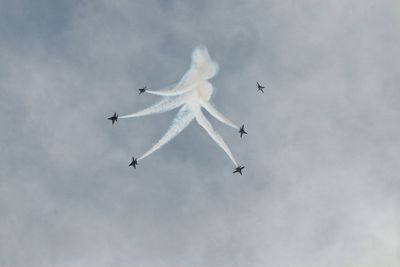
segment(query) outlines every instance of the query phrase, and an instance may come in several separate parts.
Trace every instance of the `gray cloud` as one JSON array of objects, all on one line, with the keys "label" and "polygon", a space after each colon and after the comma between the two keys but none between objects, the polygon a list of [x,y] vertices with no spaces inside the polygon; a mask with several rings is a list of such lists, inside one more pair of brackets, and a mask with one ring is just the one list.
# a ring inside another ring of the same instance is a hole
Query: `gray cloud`
[{"label": "gray cloud", "polygon": [[[1,143],[0,166],[0,266],[343,266],[398,266],[400,262],[399,147],[400,143],[399,110],[399,5],[394,1],[184,1],[120,1],[35,1],[0,1],[0,78]],[[245,123],[250,134],[242,140],[231,129],[212,119],[213,124],[230,146],[238,161],[246,166],[244,177],[233,176],[229,159],[196,124],[192,124],[173,141],[142,162],[136,171],[128,168],[130,156],[141,154],[157,140],[173,119],[175,112],[152,117],[118,122],[114,128],[104,118],[116,111],[122,113],[133,112],[153,103],[157,97],[138,97],[136,89],[144,85],[156,88],[176,82],[189,65],[191,51],[198,44],[206,44],[212,57],[220,64],[220,72],[212,81],[218,90],[213,99],[223,113],[238,123]],[[266,94],[260,96],[256,91],[255,81],[267,84]]]}]

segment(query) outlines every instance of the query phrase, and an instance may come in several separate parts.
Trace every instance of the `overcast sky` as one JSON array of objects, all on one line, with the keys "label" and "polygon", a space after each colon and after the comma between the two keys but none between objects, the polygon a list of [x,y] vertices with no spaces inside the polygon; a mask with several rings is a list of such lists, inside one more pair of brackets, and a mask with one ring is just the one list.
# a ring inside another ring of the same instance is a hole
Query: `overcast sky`
[{"label": "overcast sky", "polygon": [[[395,0],[333,0],[163,1],[0,0],[0,266],[5,267],[123,267],[128,266],[151,267],[183,266],[198,267],[302,267],[353,267],[400,266],[400,3]],[[232,175],[233,166],[229,159],[200,126],[194,122],[170,143],[141,162],[137,170],[128,167],[132,155],[139,156],[164,134],[177,111],[149,117],[118,121],[114,126],[105,119],[115,111],[121,114],[135,112],[158,100],[158,96],[138,95],[137,88],[144,86],[157,89],[177,82],[189,66],[191,51],[199,44],[206,45],[212,58],[220,64],[220,73],[211,80],[216,89],[212,102],[228,117],[238,124],[245,124],[249,134],[240,139],[236,131],[211,118],[211,122],[229,145],[239,164],[246,166],[243,175]],[[266,85],[265,94],[256,92],[256,81]]]}]

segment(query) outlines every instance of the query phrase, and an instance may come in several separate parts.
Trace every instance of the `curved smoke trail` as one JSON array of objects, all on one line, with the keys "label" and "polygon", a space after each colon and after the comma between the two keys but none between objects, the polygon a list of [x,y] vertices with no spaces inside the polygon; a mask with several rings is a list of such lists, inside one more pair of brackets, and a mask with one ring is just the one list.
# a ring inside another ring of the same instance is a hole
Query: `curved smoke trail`
[{"label": "curved smoke trail", "polygon": [[178,135],[195,118],[199,125],[203,127],[214,141],[222,148],[236,166],[238,165],[229,148],[222,138],[214,129],[211,124],[202,113],[201,108],[207,110],[213,117],[232,128],[239,129],[237,125],[231,121],[215,108],[209,101],[213,91],[213,86],[207,81],[216,75],[219,69],[218,64],[211,60],[206,47],[200,45],[192,52],[192,60],[190,68],[184,75],[177,85],[171,88],[157,91],[149,90],[144,91],[150,94],[164,96],[161,101],[141,111],[119,117],[122,118],[129,118],[143,116],[165,112],[183,105],[175,117],[171,126],[162,138],[137,160],[141,160],[153,153]]}]

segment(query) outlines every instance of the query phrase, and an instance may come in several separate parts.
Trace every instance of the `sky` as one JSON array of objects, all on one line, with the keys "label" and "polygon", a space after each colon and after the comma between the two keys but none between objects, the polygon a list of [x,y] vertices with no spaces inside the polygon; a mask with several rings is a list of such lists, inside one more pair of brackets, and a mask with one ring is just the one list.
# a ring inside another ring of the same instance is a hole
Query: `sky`
[{"label": "sky", "polygon": [[[400,4],[394,0],[299,0],[197,1],[59,0],[0,0],[0,267],[38,267],[129,266],[152,267],[181,266],[203,267],[320,266],[367,267],[400,265],[400,91]],[[208,116],[211,122],[228,144],[240,165],[246,165],[242,176],[233,174],[231,161],[199,125],[193,123],[171,142],[141,162],[136,170],[128,167],[132,155],[140,155],[159,139],[171,123],[177,111],[149,117],[118,121],[113,127],[106,119],[115,112],[126,114],[140,110],[157,101],[158,96],[138,95],[138,87],[163,88],[178,81],[189,66],[191,51],[199,44],[207,46],[212,59],[219,63],[220,71],[210,82],[216,87],[212,100],[219,110],[237,124],[245,124],[249,134],[240,139],[237,132]],[[265,94],[257,92],[256,81],[266,85]]]}]

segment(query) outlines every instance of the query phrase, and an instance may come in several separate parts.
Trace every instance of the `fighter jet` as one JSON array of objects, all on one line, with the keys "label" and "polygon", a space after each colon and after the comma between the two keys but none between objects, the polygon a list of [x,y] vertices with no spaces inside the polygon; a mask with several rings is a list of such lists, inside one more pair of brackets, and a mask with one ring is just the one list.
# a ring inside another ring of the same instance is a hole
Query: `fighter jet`
[{"label": "fighter jet", "polygon": [[118,117],[119,115],[115,112],[113,116],[108,118],[108,120],[111,120],[113,125],[118,119]]},{"label": "fighter jet", "polygon": [[138,160],[133,157],[132,158],[132,162],[128,165],[131,166],[135,167],[133,168],[136,169],[136,165],[138,164],[137,161]]},{"label": "fighter jet", "polygon": [[239,166],[237,167],[236,167],[233,173],[240,173],[241,176],[242,174],[242,169],[246,168],[243,166]]},{"label": "fighter jet", "polygon": [[146,86],[142,88],[137,89],[139,90],[139,95],[143,94],[146,90],[148,88]]},{"label": "fighter jet", "polygon": [[262,91],[260,92],[264,93],[264,90],[262,90],[266,87],[260,85],[257,81],[257,85],[258,89],[257,91]]},{"label": "fighter jet", "polygon": [[244,125],[242,125],[239,130],[240,135],[241,139],[243,134],[247,134],[247,133],[244,129]]}]

